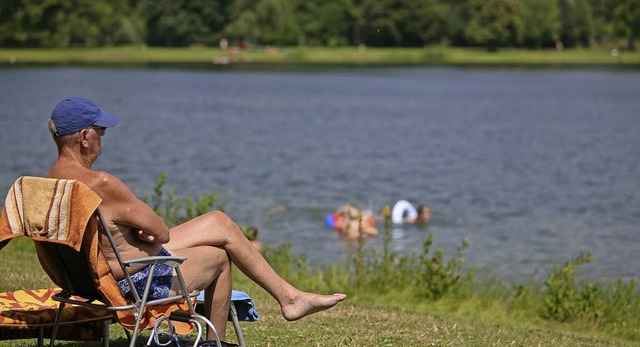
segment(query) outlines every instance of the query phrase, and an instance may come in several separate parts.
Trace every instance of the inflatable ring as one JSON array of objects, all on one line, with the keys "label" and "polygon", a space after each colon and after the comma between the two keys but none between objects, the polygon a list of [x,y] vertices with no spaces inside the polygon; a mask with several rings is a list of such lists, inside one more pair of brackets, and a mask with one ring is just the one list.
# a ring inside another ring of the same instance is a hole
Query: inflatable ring
[{"label": "inflatable ring", "polygon": [[405,200],[399,200],[394,206],[391,213],[392,222],[396,224],[401,224],[404,222],[405,218],[409,218],[413,219],[417,218],[418,214],[416,208],[412,204]]}]

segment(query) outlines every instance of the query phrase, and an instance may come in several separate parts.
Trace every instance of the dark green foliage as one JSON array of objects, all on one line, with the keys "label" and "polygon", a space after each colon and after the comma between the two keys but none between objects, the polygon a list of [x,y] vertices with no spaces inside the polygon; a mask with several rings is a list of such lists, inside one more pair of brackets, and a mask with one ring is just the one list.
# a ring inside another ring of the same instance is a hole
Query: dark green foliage
[{"label": "dark green foliage", "polygon": [[525,46],[533,48],[551,47],[555,47],[556,42],[560,37],[560,11],[557,0],[522,0],[524,7],[525,14],[523,17],[525,29],[523,42]]},{"label": "dark green foliage", "polygon": [[353,44],[353,40],[352,36],[354,23],[354,18],[346,5],[344,0],[315,0],[305,1],[301,0],[299,1],[294,1],[295,6],[294,9],[295,21],[300,30],[297,43],[301,45],[327,46],[332,47]]},{"label": "dark green foliage", "polygon": [[[599,300],[600,305],[597,317],[594,317],[599,324],[614,332],[629,337],[633,337],[637,338],[638,330],[640,326],[640,295],[638,295],[637,281],[636,279],[626,282],[618,279],[614,285],[601,293],[601,297]],[[636,328],[634,333],[633,327]]]},{"label": "dark green foliage", "polygon": [[156,0],[152,1],[145,1],[147,37],[148,45],[169,46],[188,46],[192,44],[217,45],[226,21],[227,15],[226,11],[229,1],[193,0]]},{"label": "dark green foliage", "polygon": [[631,49],[640,35],[640,2],[636,0],[255,0],[109,0],[101,1],[79,0],[5,0],[0,2],[0,46],[33,47],[89,47],[143,43],[156,46],[182,46],[199,45],[216,46],[221,38],[227,38],[232,46],[243,43],[258,47],[265,45],[295,45],[328,46],[360,45],[392,47],[417,47],[436,44],[448,44],[456,46],[484,46],[493,50],[504,47],[552,48],[559,39],[566,47],[589,46],[593,43],[617,44],[616,40],[624,40]]},{"label": "dark green foliage", "polygon": [[225,34],[235,43],[246,41],[255,45],[293,45],[297,43],[299,32],[298,24],[295,19],[293,2],[285,0],[266,0],[254,1],[238,0],[231,3],[229,20],[228,24],[224,30]]},{"label": "dark green foliage", "polygon": [[540,313],[543,318],[562,322],[569,321],[574,321],[582,317],[589,305],[593,303],[588,300],[593,300],[593,288],[587,287],[581,290],[577,287],[576,280],[576,271],[578,266],[592,262],[594,258],[589,254],[578,256],[573,260],[566,263],[562,266],[558,266],[554,267],[545,283],[544,296],[544,302]]},{"label": "dark green foliage", "polygon": [[438,43],[444,31],[445,21],[443,7],[438,5],[438,1],[432,0],[364,0],[362,6],[362,19],[357,30],[364,35],[364,41],[367,45],[376,46],[402,46],[406,47],[421,46],[431,43]]},{"label": "dark green foliage", "polygon": [[565,47],[573,47],[578,46],[589,47],[593,29],[593,20],[591,7],[587,0],[559,0],[559,4],[561,16],[561,35],[560,39]]},{"label": "dark green foliage", "polygon": [[80,0],[66,0],[62,1],[48,0],[9,0],[0,2],[0,45],[7,46],[50,47],[91,47],[142,42],[143,21],[129,5],[129,1],[119,0],[102,1]]},{"label": "dark green foliage", "polygon": [[540,313],[541,317],[549,320],[563,322],[586,322],[597,326],[604,330],[631,337],[637,337],[637,329],[640,325],[640,294],[636,286],[638,280],[634,279],[626,282],[620,279],[616,281],[615,285],[611,286],[587,282],[582,284],[577,283],[576,272],[579,266],[590,263],[594,260],[591,254],[583,254],[569,261],[562,266],[555,266],[544,283]]},{"label": "dark green foliage", "polygon": [[524,29],[523,17],[524,11],[520,1],[518,0],[469,0],[467,6],[467,16],[468,22],[465,29],[465,35],[467,39],[471,44],[484,46],[491,50],[495,50],[501,47],[520,44],[522,40]]},{"label": "dark green foliage", "polygon": [[465,239],[457,249],[455,255],[448,261],[444,259],[444,250],[439,248],[432,251],[433,241],[433,235],[429,234],[420,251],[415,250],[410,254],[401,254],[390,247],[392,236],[391,229],[388,225],[385,230],[383,247],[381,251],[377,249],[368,251],[363,248],[364,241],[360,240],[358,250],[352,258],[351,274],[349,285],[357,290],[373,290],[377,293],[385,294],[394,291],[405,291],[410,287],[414,296],[420,299],[437,300],[449,294],[454,294],[459,291],[467,289],[473,278],[472,272],[464,273],[462,269],[463,261],[462,253],[470,243]]},{"label": "dark green foliage", "polygon": [[640,37],[640,2],[636,0],[620,0],[615,2],[615,6],[613,7],[614,25],[614,34],[619,37],[625,38],[627,41],[627,47],[630,49],[635,49],[634,41]]}]

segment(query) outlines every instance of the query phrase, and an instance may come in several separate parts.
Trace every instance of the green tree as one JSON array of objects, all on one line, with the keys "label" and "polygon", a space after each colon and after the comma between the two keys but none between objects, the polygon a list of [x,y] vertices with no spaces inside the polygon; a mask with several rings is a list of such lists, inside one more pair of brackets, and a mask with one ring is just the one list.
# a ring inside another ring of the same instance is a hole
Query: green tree
[{"label": "green tree", "polygon": [[362,19],[359,24],[359,30],[362,34],[367,45],[378,46],[421,46],[431,42],[439,42],[444,32],[444,10],[436,0],[363,0],[362,5]]},{"label": "green tree", "polygon": [[227,8],[230,0],[145,0],[147,36],[147,43],[151,45],[170,46],[185,46],[196,44],[212,45],[216,44],[222,35],[222,31],[225,24]]},{"label": "green tree", "polygon": [[640,35],[640,2],[636,0],[619,0],[613,9],[614,29],[617,34],[627,40],[627,48],[633,50],[635,49],[635,41]]},{"label": "green tree", "polygon": [[454,46],[464,46],[469,44],[465,35],[465,29],[468,21],[467,2],[469,0],[439,0],[439,7],[443,13],[443,18],[446,18],[444,30],[441,40],[441,42],[447,42]]},{"label": "green tree", "polygon": [[299,28],[295,19],[292,2],[285,0],[261,0],[256,3],[250,0],[237,0],[232,3],[230,10],[230,16],[231,20],[224,30],[226,34],[236,41],[242,41],[247,40],[254,44],[265,44],[292,45],[297,43],[299,34]]},{"label": "green tree", "polygon": [[349,10],[349,0],[293,0],[294,12],[297,25],[299,29],[298,40],[298,45],[308,45],[341,46],[350,43],[350,39],[354,21]]},{"label": "green tree", "polygon": [[400,30],[397,25],[392,16],[393,0],[364,0],[362,5],[363,17],[360,24],[364,40],[367,45],[376,46],[396,46],[400,45],[402,39]]},{"label": "green tree", "polygon": [[10,0],[0,2],[0,44],[10,46],[31,46],[54,47],[83,46],[100,46],[125,43],[141,42],[143,29],[138,18],[132,17],[128,1],[124,0],[99,1],[83,0]]},{"label": "green tree", "polygon": [[41,1],[33,0],[8,0],[0,2],[0,43],[4,46],[28,46],[53,45],[50,38],[51,24],[50,22],[51,18],[47,16],[56,5],[56,0]]},{"label": "green tree", "polygon": [[590,42],[593,31],[593,18],[590,3],[586,0],[559,0],[559,5],[561,13],[561,40],[565,47],[573,47],[579,45],[587,47],[590,46]]},{"label": "green tree", "polygon": [[403,7],[399,9],[397,14],[396,19],[403,34],[402,46],[420,46],[431,43],[436,43],[440,42],[445,32],[445,7],[440,4],[435,0],[417,0],[415,1],[405,1]]},{"label": "green tree", "polygon": [[320,35],[322,44],[329,46],[337,46],[346,45],[348,38],[348,14],[345,10],[344,6],[341,5],[339,1],[327,1],[318,7],[317,12],[318,24],[319,24],[317,28]]},{"label": "green tree", "polygon": [[486,46],[489,50],[496,50],[501,47],[517,45],[521,42],[523,33],[523,9],[519,0],[469,0],[467,7],[467,17],[468,21],[464,32],[466,37],[471,44]]},{"label": "green tree", "polygon": [[618,0],[590,0],[589,4],[591,8],[593,16],[593,23],[592,40],[596,42],[603,43],[612,40],[614,36],[613,31],[613,9]]},{"label": "green tree", "polygon": [[231,4],[229,10],[229,20],[224,29],[224,33],[233,41],[239,41],[248,40],[252,42],[257,42],[259,38],[260,34],[259,26],[257,16],[253,5],[253,1],[249,0],[234,0]]},{"label": "green tree", "polygon": [[320,5],[320,1],[316,0],[294,0],[294,11],[297,24],[299,28],[297,43],[299,46],[314,45],[323,45],[320,38],[321,24],[317,17],[318,8]]},{"label": "green tree", "polygon": [[297,43],[299,29],[295,20],[292,4],[286,0],[261,0],[256,6],[256,10],[258,22],[261,28],[261,43],[266,44],[293,45]]},{"label": "green tree", "polygon": [[593,16],[590,4],[587,0],[575,0],[575,27],[576,33],[577,43],[584,47],[589,47],[591,44],[591,40],[593,33]]},{"label": "green tree", "polygon": [[560,37],[560,11],[556,0],[523,0],[525,15],[523,16],[524,24],[524,37],[523,42],[525,46],[534,48],[549,47],[554,47],[556,42]]},{"label": "green tree", "polygon": [[452,23],[459,21],[459,17],[453,6],[449,3],[441,0],[434,0],[429,5],[429,16],[431,25],[428,28],[423,34],[428,35],[423,39],[427,42],[448,43],[455,32],[455,27]]}]

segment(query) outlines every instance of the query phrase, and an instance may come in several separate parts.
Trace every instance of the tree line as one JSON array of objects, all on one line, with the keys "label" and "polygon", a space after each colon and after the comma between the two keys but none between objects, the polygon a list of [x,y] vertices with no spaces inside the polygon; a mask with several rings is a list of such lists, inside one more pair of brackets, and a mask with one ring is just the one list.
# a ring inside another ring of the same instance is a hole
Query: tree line
[{"label": "tree line", "polygon": [[0,47],[95,47],[137,44],[178,47],[196,45],[217,46],[222,38],[231,44],[295,46],[339,46],[420,47],[429,45],[480,46],[495,49],[506,47],[537,48],[557,47],[587,47],[604,44],[634,48],[634,42],[640,35],[640,1],[636,0],[100,0],[1,0],[0,5]]}]

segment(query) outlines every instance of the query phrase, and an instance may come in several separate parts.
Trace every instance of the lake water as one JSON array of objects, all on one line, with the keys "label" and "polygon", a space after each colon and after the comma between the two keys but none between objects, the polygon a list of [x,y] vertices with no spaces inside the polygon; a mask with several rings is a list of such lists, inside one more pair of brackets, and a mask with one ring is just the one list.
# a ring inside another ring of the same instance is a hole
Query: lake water
[{"label": "lake water", "polygon": [[[639,71],[607,70],[430,68],[340,69],[280,72],[202,70],[101,68],[0,68],[0,189],[3,193],[19,175],[43,175],[57,155],[46,125],[52,108],[61,98],[75,94],[90,97],[102,108],[121,116],[120,126],[109,130],[103,140],[103,154],[94,167],[115,173],[139,195],[151,192],[157,175],[167,169],[171,187],[183,195],[214,191],[231,194],[227,212],[237,221],[258,226],[265,244],[289,243],[313,263],[321,263],[345,256],[351,247],[323,225],[323,216],[347,201],[377,211],[401,198],[430,206],[433,220],[427,231],[411,226],[393,229],[392,246],[404,253],[420,247],[429,232],[435,235],[435,246],[443,248],[448,259],[465,236],[472,242],[465,254],[466,265],[477,266],[502,277],[542,277],[552,266],[589,251],[598,259],[580,272],[594,279],[637,278],[640,270],[640,77]],[[368,248],[381,247],[381,237],[366,243]]]}]

